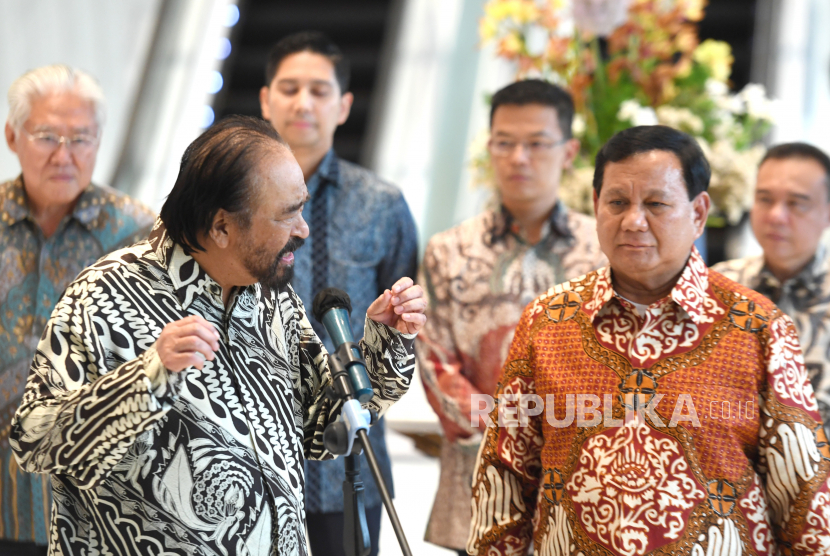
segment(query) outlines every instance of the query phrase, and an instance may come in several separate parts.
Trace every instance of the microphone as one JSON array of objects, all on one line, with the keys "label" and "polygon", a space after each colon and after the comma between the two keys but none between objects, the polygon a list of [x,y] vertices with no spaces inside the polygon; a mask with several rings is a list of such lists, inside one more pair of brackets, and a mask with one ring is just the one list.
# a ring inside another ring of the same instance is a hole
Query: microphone
[{"label": "microphone", "polygon": [[312,312],[317,321],[324,325],[334,344],[335,353],[329,355],[337,358],[337,352],[347,345],[351,348],[351,358],[347,353],[342,364],[346,366],[355,397],[362,403],[370,401],[374,394],[360,351],[355,344],[349,321],[349,316],[352,310],[350,299],[347,293],[337,288],[327,288],[322,290],[315,296],[312,306]]}]

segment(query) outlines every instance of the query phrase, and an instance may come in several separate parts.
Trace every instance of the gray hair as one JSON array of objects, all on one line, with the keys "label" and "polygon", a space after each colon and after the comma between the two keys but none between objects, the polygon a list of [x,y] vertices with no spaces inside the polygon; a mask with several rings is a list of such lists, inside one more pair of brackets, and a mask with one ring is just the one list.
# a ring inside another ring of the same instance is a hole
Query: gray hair
[{"label": "gray hair", "polygon": [[99,130],[103,127],[105,116],[105,102],[103,92],[100,86],[94,78],[84,71],[61,64],[39,67],[29,71],[14,81],[8,91],[9,112],[7,122],[14,130],[20,130],[30,115],[32,102],[36,98],[52,94],[69,93],[75,94],[93,104],[96,120]]}]

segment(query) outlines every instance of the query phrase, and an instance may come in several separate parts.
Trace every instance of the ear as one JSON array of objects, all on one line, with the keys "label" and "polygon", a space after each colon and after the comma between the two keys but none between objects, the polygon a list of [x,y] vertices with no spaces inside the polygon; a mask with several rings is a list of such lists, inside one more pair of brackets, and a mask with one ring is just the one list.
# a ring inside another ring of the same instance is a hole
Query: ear
[{"label": "ear", "polygon": [[5,136],[7,144],[10,150],[16,154],[18,154],[17,147],[16,145],[18,136],[15,132],[11,125],[7,122],[5,125]]},{"label": "ear", "polygon": [[231,234],[236,231],[236,227],[230,214],[223,209],[219,209],[214,217],[211,227],[208,233],[209,238],[221,249],[229,248],[230,244]]},{"label": "ear", "polygon": [[594,214],[595,218],[598,213],[598,202],[599,198],[595,189],[592,189],[592,194],[593,204]]},{"label": "ear", "polygon": [[346,92],[341,96],[340,103],[340,112],[338,118],[338,125],[341,125],[345,123],[349,117],[354,98],[353,94],[350,92]]},{"label": "ear", "polygon": [[573,138],[564,143],[565,154],[565,158],[563,162],[563,169],[570,169],[573,167],[573,163],[579,152],[580,146],[580,142],[577,138]]},{"label": "ear", "polygon": [[268,102],[269,98],[269,92],[270,90],[268,86],[264,86],[260,89],[259,98],[261,111],[263,119],[270,121],[271,120],[270,109]]},{"label": "ear", "polygon": [[696,230],[695,239],[699,238],[702,234],[707,220],[709,211],[711,207],[711,199],[707,192],[704,191],[697,195],[692,201],[693,219]]}]

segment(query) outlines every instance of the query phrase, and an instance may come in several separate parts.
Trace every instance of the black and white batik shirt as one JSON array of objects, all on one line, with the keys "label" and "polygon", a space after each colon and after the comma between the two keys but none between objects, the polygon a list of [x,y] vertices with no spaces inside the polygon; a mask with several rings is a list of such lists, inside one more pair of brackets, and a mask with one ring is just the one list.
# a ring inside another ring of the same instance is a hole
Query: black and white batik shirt
[{"label": "black and white batik shirt", "polygon": [[[257,285],[236,291],[225,309],[220,288],[179,245],[174,244],[159,221],[147,241],[110,254],[82,272],[70,286],[52,314],[32,364],[24,397],[12,424],[11,443],[25,471],[51,474],[54,495],[50,531],[50,555],[305,555],[303,460],[331,458],[322,443],[322,431],[340,410],[323,393],[331,380],[324,349],[307,319],[301,302],[289,285],[275,292]],[[413,337],[368,320],[361,345],[375,392],[372,407],[382,413],[406,392],[414,370]],[[168,373],[153,346],[165,324],[196,313],[214,324],[222,336],[216,358],[199,369]]]}]

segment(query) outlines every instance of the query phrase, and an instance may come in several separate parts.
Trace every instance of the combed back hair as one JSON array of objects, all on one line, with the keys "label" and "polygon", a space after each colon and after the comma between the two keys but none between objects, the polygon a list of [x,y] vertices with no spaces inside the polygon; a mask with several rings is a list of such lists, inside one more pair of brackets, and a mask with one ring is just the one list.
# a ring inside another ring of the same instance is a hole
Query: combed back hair
[{"label": "combed back hair", "polygon": [[498,107],[505,105],[523,106],[528,105],[540,105],[552,107],[556,110],[559,127],[564,139],[570,139],[572,135],[572,124],[574,113],[574,105],[571,95],[565,90],[560,87],[543,80],[535,79],[529,79],[512,83],[496,92],[491,99],[490,124],[492,129],[493,118]]},{"label": "combed back hair", "polygon": [[270,51],[265,70],[265,86],[270,86],[283,60],[290,55],[302,52],[310,52],[324,56],[332,63],[341,94],[347,92],[350,84],[350,64],[339,48],[327,35],[317,31],[303,31],[285,37],[275,44]]},{"label": "combed back hair", "polygon": [[15,80],[10,87],[8,93],[9,111],[7,122],[14,130],[19,131],[30,116],[32,104],[35,99],[53,94],[72,93],[92,103],[99,132],[105,123],[105,102],[103,92],[97,81],[89,74],[81,70],[60,64],[38,67],[29,71]]},{"label": "combed back hair", "polygon": [[820,149],[812,145],[801,142],[793,142],[779,144],[772,147],[767,151],[758,167],[768,160],[772,159],[776,160],[789,159],[803,159],[812,160],[818,163],[824,170],[825,175],[824,180],[828,190],[828,201],[830,201],[830,157]]},{"label": "combed back hair", "polygon": [[257,196],[254,174],[261,160],[278,149],[285,149],[286,154],[290,152],[284,141],[269,122],[254,117],[234,115],[226,117],[209,128],[190,144],[183,155],[177,179],[160,212],[160,216],[172,240],[183,246],[187,253],[204,250],[197,237],[210,231],[216,213],[221,209],[231,213],[243,227],[248,227]]},{"label": "combed back hair", "polygon": [[688,194],[690,200],[708,189],[711,175],[710,166],[696,140],[687,134],[667,126],[656,125],[652,126],[640,126],[629,128],[617,133],[604,145],[596,156],[593,187],[598,197],[602,189],[605,166],[611,162],[621,162],[635,155],[657,150],[673,153],[680,162]]}]

